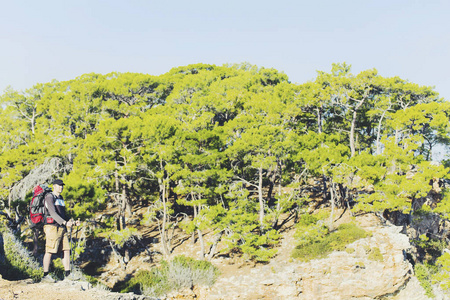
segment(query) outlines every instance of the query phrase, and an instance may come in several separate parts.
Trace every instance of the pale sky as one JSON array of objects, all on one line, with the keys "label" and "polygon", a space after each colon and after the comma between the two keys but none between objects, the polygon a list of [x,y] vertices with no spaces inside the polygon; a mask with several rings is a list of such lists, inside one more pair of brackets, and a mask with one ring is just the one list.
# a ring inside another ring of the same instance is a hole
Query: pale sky
[{"label": "pale sky", "polygon": [[450,16],[450,0],[362,0],[270,1],[262,0],[192,1],[82,0],[73,1],[25,0],[0,0],[0,94],[9,85],[18,90],[30,89],[34,84],[48,82],[54,79],[61,81],[73,79],[85,73],[134,72],[157,75],[167,72],[172,68],[197,63],[223,64],[248,62],[259,67],[274,68],[285,73],[293,83],[302,83],[315,78],[317,70],[330,71],[332,63],[345,62],[352,65],[353,74],[375,67],[384,77],[399,76],[417,84],[432,86],[446,99],[450,99]]}]

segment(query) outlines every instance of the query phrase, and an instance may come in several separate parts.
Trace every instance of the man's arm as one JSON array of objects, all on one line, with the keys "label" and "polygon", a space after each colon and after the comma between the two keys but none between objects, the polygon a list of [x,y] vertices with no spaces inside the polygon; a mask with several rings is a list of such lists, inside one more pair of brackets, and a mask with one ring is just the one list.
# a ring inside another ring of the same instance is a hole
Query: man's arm
[{"label": "man's arm", "polygon": [[54,203],[54,196],[50,193],[48,193],[45,198],[45,206],[47,209],[51,217],[60,225],[66,225],[66,221],[56,212],[56,209]]}]

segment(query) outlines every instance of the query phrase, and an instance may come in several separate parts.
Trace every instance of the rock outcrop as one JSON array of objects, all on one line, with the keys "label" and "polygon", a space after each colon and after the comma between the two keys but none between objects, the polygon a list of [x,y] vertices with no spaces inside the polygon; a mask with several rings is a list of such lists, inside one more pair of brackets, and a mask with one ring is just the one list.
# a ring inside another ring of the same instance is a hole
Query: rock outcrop
[{"label": "rock outcrop", "polygon": [[371,236],[357,241],[347,246],[346,251],[333,252],[326,258],[305,262],[291,261],[290,254],[295,244],[292,235],[286,235],[280,250],[280,255],[268,264],[252,268],[243,268],[228,276],[221,276],[212,288],[198,291],[197,297],[201,299],[270,299],[341,300],[354,299],[367,300],[371,299],[420,300],[429,299],[413,274],[413,268],[406,256],[411,246],[407,236],[400,233],[402,227],[390,225],[384,226],[378,225],[364,228],[372,233]]},{"label": "rock outcrop", "polygon": [[[324,259],[311,261],[301,265],[296,269],[300,276],[298,283],[300,290],[299,299],[350,299],[354,298],[366,300],[394,296],[407,286],[412,277],[413,271],[412,266],[406,258],[405,253],[411,247],[407,236],[399,233],[403,227],[391,226],[366,228],[373,233],[372,237],[359,240],[348,246],[346,251],[334,252]],[[428,299],[421,290],[415,299]]]}]

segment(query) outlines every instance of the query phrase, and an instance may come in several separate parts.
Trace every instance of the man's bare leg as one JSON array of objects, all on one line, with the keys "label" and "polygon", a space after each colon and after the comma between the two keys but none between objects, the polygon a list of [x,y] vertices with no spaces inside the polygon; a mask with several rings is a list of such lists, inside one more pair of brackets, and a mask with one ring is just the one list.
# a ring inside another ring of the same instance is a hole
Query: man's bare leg
[{"label": "man's bare leg", "polygon": [[44,254],[43,263],[43,269],[44,273],[48,273],[51,261],[52,255],[52,253],[47,252]]},{"label": "man's bare leg", "polygon": [[65,271],[70,271],[70,250],[64,250],[63,263],[63,264]]}]

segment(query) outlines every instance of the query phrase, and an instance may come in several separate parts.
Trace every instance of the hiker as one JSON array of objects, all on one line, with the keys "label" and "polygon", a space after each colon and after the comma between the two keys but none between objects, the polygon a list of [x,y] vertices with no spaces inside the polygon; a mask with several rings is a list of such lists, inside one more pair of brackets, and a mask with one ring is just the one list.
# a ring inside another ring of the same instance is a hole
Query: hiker
[{"label": "hiker", "polygon": [[42,280],[45,282],[56,282],[48,273],[53,253],[54,254],[63,251],[63,258],[62,262],[64,267],[66,279],[70,274],[70,247],[67,229],[72,227],[74,225],[78,226],[80,222],[68,218],[66,214],[64,200],[61,194],[64,187],[64,182],[60,179],[53,180],[53,191],[48,193],[45,198],[45,205],[46,211],[44,219],[44,232],[46,241],[45,252],[43,260],[43,264],[44,276]]}]

